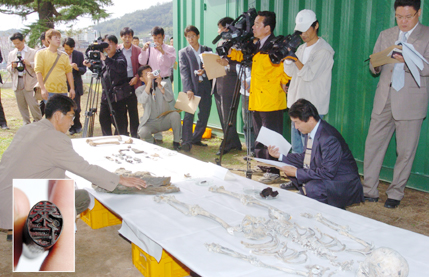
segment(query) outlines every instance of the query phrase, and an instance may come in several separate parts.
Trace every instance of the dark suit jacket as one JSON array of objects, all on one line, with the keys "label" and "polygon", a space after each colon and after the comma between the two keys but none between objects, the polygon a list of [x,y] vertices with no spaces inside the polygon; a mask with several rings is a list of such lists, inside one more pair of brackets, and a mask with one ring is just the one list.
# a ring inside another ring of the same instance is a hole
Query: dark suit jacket
[{"label": "dark suit jacket", "polygon": [[283,157],[282,161],[298,168],[297,173],[297,180],[299,184],[307,183],[307,185],[326,186],[328,204],[338,207],[344,207],[356,203],[363,202],[363,188],[360,179],[356,162],[347,144],[339,132],[332,126],[322,119],[314,138],[310,165],[310,169],[304,169],[303,166],[305,152],[300,154],[295,153],[291,153]]},{"label": "dark suit jacket", "polygon": [[85,74],[87,69],[87,67],[83,65],[84,57],[83,53],[79,52],[80,51],[73,50],[72,55],[72,63],[76,63],[79,69],[80,70],[77,70],[73,69],[72,74],[73,72],[74,85],[76,94],[83,95],[83,84],[81,75]]},{"label": "dark suit jacket", "polygon": [[[134,76],[139,78],[138,74],[138,70],[140,66],[138,58],[140,53],[141,53],[141,48],[132,44],[131,45],[132,50],[131,59],[133,70],[133,72]],[[134,84],[134,89],[136,89],[143,84],[142,83],[139,79],[135,85]],[[119,44],[118,47],[118,49],[122,50],[123,48],[123,44]]]},{"label": "dark suit jacket", "polygon": [[[188,46],[184,48],[179,51],[179,56],[180,72],[183,88],[183,92],[192,91],[196,96],[201,96],[198,90],[199,77],[194,74],[194,71],[199,69],[198,62],[193,51],[192,46],[188,45]],[[212,51],[212,49],[206,46],[201,45],[202,52]],[[201,67],[202,69],[202,64]]]}]

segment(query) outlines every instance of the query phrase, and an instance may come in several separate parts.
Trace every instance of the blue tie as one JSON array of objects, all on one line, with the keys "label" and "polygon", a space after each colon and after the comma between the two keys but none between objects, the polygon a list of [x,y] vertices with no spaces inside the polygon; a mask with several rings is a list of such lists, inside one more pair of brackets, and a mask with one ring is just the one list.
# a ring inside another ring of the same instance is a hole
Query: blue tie
[{"label": "blue tie", "polygon": [[[404,68],[404,63],[396,63],[393,71],[392,78],[391,83],[392,81],[392,87],[397,91],[401,90],[403,88],[404,84],[405,73]],[[406,36],[407,32],[404,32],[402,35],[401,42],[406,42],[407,40]]]}]

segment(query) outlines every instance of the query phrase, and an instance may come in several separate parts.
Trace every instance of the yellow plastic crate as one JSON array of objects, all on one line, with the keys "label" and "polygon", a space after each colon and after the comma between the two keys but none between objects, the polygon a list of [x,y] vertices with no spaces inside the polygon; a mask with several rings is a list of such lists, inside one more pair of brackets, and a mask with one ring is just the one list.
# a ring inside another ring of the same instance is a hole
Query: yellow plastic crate
[{"label": "yellow plastic crate", "polygon": [[[205,130],[205,132],[203,134],[202,138],[205,139],[211,139],[211,137],[212,129],[207,127]],[[195,126],[197,125],[193,124],[193,133],[195,129]],[[169,130],[170,131],[172,132],[173,131],[171,127]],[[183,121],[182,122],[183,124]]]},{"label": "yellow plastic crate", "polygon": [[122,223],[122,220],[118,217],[112,213],[96,199],[95,200],[95,204],[93,209],[91,210],[87,209],[87,210],[81,213],[81,219],[93,229],[97,229],[109,226],[120,224]]},{"label": "yellow plastic crate", "polygon": [[161,259],[158,264],[157,260],[142,250],[136,245],[132,242],[132,258],[134,266],[146,277],[182,277],[190,275],[190,270],[178,260],[172,256],[167,252],[163,250]]},{"label": "yellow plastic crate", "polygon": [[[205,132],[203,134],[202,138],[205,139],[210,139],[211,137],[211,135],[212,129],[207,127],[205,130]],[[195,130],[195,126],[197,125],[193,124],[193,133]]]}]

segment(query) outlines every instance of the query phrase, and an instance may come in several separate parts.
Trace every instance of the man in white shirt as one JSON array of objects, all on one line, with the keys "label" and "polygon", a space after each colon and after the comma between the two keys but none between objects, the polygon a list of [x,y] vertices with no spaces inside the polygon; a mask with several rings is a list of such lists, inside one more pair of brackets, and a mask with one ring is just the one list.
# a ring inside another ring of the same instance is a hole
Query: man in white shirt
[{"label": "man in white shirt", "polygon": [[[330,96],[332,71],[334,50],[324,39],[318,36],[319,23],[314,12],[310,10],[302,10],[297,14],[296,21],[295,31],[302,32],[301,37],[305,43],[300,46],[295,53],[297,57],[297,61],[287,60],[284,63],[284,69],[286,74],[292,77],[287,96],[287,104],[289,108],[300,98],[306,99],[313,103],[319,111],[321,118],[328,113]],[[303,145],[304,137],[295,127],[292,122],[291,136],[292,148],[293,153],[302,153],[304,149]]]}]

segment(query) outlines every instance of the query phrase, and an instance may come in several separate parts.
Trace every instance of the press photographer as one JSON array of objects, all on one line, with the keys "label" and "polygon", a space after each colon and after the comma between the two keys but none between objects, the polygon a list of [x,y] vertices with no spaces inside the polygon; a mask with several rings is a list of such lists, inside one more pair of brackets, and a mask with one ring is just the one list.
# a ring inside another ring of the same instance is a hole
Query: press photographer
[{"label": "press photographer", "polygon": [[37,83],[36,74],[34,71],[34,60],[36,51],[26,45],[24,36],[20,33],[15,33],[9,38],[16,48],[10,52],[8,56],[8,62],[7,69],[10,73],[12,78],[12,89],[14,90],[19,110],[23,119],[24,124],[30,124],[31,122],[29,111],[30,110],[34,121],[38,121],[43,118],[38,104],[33,95],[33,86]]},{"label": "press photographer", "polygon": [[[253,36],[259,40],[256,44],[255,49],[251,56],[252,63],[250,91],[249,98],[249,110],[252,111],[255,137],[257,137],[262,126],[282,134],[283,132],[283,114],[286,107],[286,85],[291,78],[284,73],[283,66],[283,62],[276,64],[272,63],[268,54],[271,40],[275,38],[273,34],[276,23],[276,17],[275,13],[268,11],[259,11],[252,26]],[[267,184],[275,182],[280,179],[279,170],[275,168],[267,168],[263,167],[265,174],[259,181]],[[268,159],[276,159],[269,155],[268,151],[263,144],[256,142],[255,147],[255,153],[256,157]],[[241,50],[231,48],[230,59],[241,62],[246,57],[246,53]]]},{"label": "press photographer", "polygon": [[[129,97],[132,92],[128,83],[127,70],[127,64],[126,59],[121,50],[117,50],[118,39],[113,35],[108,35],[104,42],[98,43],[104,47],[104,51],[107,53],[107,57],[101,50],[92,50],[91,60],[85,60],[84,65],[88,67],[92,72],[97,72],[99,63],[97,61],[98,57],[95,53],[99,53],[101,64],[101,81],[103,89],[102,93],[99,118],[103,136],[108,136],[112,135],[112,124],[115,124],[115,118],[117,123],[115,134],[126,135],[127,131],[126,108],[126,98]],[[110,103],[112,107],[108,107]]]}]

